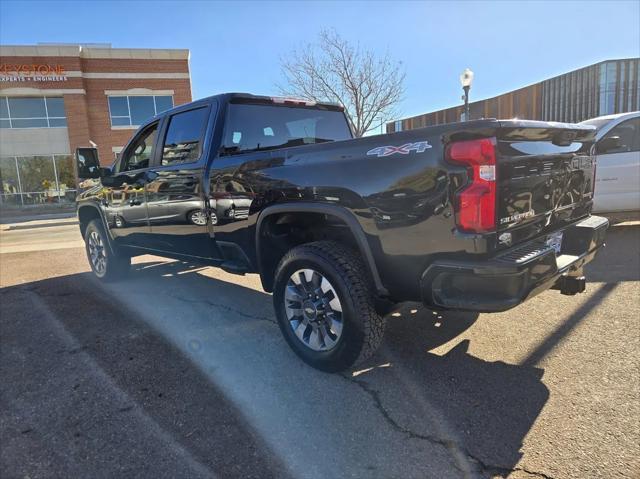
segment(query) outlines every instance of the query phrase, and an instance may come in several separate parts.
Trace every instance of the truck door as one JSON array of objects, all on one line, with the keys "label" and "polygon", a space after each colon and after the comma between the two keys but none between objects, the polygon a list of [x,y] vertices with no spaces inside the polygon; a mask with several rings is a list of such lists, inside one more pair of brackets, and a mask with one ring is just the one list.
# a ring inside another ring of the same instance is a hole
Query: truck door
[{"label": "truck door", "polygon": [[159,122],[154,122],[140,131],[127,146],[115,168],[112,181],[106,186],[105,199],[105,211],[109,227],[117,243],[125,245],[144,247],[149,240],[150,230],[147,216],[147,203],[144,189],[151,161],[155,152],[155,146]]},{"label": "truck door", "polygon": [[[597,168],[594,207],[594,212],[609,212],[632,211],[637,210],[640,206],[640,118],[634,118],[624,121],[614,127],[596,143],[597,159]],[[615,138],[617,140],[608,148],[603,148],[606,140]]]},{"label": "truck door", "polygon": [[209,209],[207,192],[203,186],[203,174],[205,170],[206,156],[205,142],[212,105],[206,104],[194,105],[192,104],[167,116],[164,120],[159,144],[160,152],[149,172],[149,179],[145,188],[148,205],[152,242],[151,248],[159,251],[201,258],[217,258],[216,251],[209,233]]}]

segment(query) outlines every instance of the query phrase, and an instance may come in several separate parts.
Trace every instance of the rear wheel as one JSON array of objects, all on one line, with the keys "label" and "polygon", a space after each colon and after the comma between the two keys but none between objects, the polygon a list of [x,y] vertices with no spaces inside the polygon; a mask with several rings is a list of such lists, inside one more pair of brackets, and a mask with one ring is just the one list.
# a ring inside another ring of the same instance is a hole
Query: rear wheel
[{"label": "rear wheel", "polygon": [[92,220],[88,225],[85,232],[85,244],[88,259],[93,272],[100,280],[110,281],[122,278],[129,272],[132,259],[128,256],[113,253],[109,247],[105,231],[100,220]]},{"label": "rear wheel", "polygon": [[376,313],[369,279],[360,257],[354,252],[338,243],[327,241],[320,241],[295,247],[284,256],[276,271],[273,300],[279,325],[285,338],[295,353],[311,366],[324,371],[333,372],[344,370],[372,355],[381,342],[384,330],[384,319]]}]

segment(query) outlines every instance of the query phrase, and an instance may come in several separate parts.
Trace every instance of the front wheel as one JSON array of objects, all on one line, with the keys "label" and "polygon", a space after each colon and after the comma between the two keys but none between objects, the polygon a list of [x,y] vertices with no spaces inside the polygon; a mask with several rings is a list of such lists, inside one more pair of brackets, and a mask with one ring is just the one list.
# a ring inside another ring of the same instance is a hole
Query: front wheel
[{"label": "front wheel", "polygon": [[273,300],[278,322],[285,339],[297,355],[314,368],[329,372],[337,372],[348,368],[372,355],[381,343],[384,330],[384,319],[376,313],[369,279],[361,258],[350,249],[331,241],[319,241],[295,247],[282,258],[276,272]]},{"label": "front wheel", "polygon": [[106,234],[101,222],[98,220],[92,220],[88,225],[85,232],[85,244],[88,259],[93,272],[99,279],[106,281],[110,281],[122,278],[129,272],[131,263],[131,257],[113,253],[108,244]]},{"label": "front wheel", "polygon": [[206,225],[207,221],[206,213],[202,210],[193,210],[195,211],[191,211],[188,215],[188,221],[198,226],[202,226]]}]

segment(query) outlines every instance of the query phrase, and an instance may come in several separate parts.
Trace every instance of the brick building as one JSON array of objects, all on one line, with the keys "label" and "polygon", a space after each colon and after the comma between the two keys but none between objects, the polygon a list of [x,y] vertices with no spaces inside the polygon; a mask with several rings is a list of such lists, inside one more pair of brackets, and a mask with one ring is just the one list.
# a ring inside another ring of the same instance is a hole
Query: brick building
[{"label": "brick building", "polygon": [[97,144],[103,165],[111,164],[140,123],[152,116],[174,106],[191,101],[191,91],[188,50],[172,49],[118,49],[105,45],[46,45],[31,46],[0,46],[0,200],[2,207],[19,207],[73,201],[75,194],[74,164],[72,154],[76,147]]}]

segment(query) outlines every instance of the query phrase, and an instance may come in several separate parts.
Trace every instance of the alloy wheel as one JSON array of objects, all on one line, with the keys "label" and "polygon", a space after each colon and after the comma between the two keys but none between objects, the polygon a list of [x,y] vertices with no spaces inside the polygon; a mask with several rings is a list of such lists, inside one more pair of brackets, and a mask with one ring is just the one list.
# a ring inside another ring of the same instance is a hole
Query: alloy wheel
[{"label": "alloy wheel", "polygon": [[343,327],[342,305],[335,289],[328,279],[319,272],[312,269],[302,269],[294,272],[288,280],[284,296],[286,314],[295,336],[306,346],[315,351],[326,351],[335,347],[342,335]]},{"label": "alloy wheel", "polygon": [[100,276],[102,276],[106,273],[107,261],[104,244],[100,235],[97,231],[92,231],[89,236],[88,243],[90,260],[95,272]]},{"label": "alloy wheel", "polygon": [[191,213],[190,218],[192,222],[193,223],[197,225],[201,226],[206,224],[206,216],[204,212],[200,210]]}]

